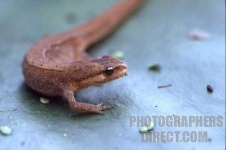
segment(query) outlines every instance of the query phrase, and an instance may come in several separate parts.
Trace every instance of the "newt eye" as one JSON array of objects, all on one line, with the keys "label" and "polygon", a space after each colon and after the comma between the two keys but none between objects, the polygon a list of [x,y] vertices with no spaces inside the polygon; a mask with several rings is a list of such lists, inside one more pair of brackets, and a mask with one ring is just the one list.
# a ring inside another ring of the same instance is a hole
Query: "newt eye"
[{"label": "newt eye", "polygon": [[114,70],[112,66],[110,66],[106,68],[104,72],[109,75],[113,74]]}]

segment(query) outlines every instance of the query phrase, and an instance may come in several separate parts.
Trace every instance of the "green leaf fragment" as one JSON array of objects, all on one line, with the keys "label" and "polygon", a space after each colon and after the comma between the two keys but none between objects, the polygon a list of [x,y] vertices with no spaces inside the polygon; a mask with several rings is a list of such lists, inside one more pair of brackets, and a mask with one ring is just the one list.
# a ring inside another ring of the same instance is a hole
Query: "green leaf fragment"
[{"label": "green leaf fragment", "polygon": [[118,59],[124,59],[124,53],[121,51],[116,51],[114,52],[113,52],[111,56]]}]

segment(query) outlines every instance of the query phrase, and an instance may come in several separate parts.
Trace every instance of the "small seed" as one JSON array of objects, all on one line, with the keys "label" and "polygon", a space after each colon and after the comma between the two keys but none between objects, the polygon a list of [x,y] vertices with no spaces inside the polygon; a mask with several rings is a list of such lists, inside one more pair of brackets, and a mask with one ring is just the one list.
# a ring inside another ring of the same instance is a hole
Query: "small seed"
[{"label": "small seed", "polygon": [[40,100],[40,102],[44,104],[48,104],[49,103],[49,99],[41,97]]},{"label": "small seed", "polygon": [[214,92],[213,91],[213,89],[211,85],[207,85],[207,91],[210,93]]},{"label": "small seed", "polygon": [[124,59],[124,53],[121,51],[116,51],[114,52],[113,52],[111,56],[118,59]]},{"label": "small seed", "polygon": [[139,133],[144,133],[148,132],[148,128],[145,126],[141,127],[140,127],[139,131],[141,132]]},{"label": "small seed", "polygon": [[7,126],[0,126],[0,132],[4,135],[10,135],[12,133],[12,129]]},{"label": "small seed", "polygon": [[161,70],[161,66],[158,64],[154,64],[150,66],[149,65],[149,70],[156,71],[160,71]]},{"label": "small seed", "polygon": [[150,131],[154,129],[154,123],[153,122],[149,122],[146,126],[148,131]]}]

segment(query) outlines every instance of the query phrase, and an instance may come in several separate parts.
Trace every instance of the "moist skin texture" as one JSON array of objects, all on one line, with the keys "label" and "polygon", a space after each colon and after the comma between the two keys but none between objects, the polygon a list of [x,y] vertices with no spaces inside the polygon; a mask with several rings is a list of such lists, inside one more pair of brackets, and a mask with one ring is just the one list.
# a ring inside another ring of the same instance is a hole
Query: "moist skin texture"
[{"label": "moist skin texture", "polygon": [[104,38],[120,25],[127,17],[139,7],[143,0],[125,0],[120,2],[99,16],[81,26],[59,34],[48,36],[42,39],[37,43],[33,45],[26,55],[23,62],[23,72],[27,85],[34,90],[46,96],[65,96],[69,102],[70,106],[73,111],[82,112],[102,113],[103,110],[111,108],[113,106],[103,106],[102,104],[94,105],[75,101],[74,92],[82,88],[105,83],[117,79],[126,75],[127,67],[123,61],[108,56],[104,56],[94,59],[91,58],[85,51],[88,47]]}]

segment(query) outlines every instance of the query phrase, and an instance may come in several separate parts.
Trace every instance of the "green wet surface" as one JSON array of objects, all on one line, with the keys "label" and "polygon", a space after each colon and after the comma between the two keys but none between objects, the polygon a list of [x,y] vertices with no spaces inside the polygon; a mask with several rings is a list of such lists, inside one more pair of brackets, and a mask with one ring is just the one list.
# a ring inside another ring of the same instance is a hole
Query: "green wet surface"
[{"label": "green wet surface", "polygon": [[[129,68],[128,76],[102,86],[89,88],[78,92],[76,96],[78,100],[95,104],[102,102],[115,105],[114,109],[104,111],[105,115],[87,115],[73,116],[66,99],[56,98],[51,100],[50,104],[42,104],[39,100],[41,96],[25,86],[21,70],[21,63],[25,54],[31,46],[45,35],[52,34],[80,25],[101,12],[117,1],[109,0],[84,1],[80,0],[57,1],[1,0],[0,6],[0,111],[16,109],[15,111],[0,112],[0,125],[8,125],[14,132],[9,136],[0,135],[0,149],[31,149],[35,150],[46,149],[148,149],[190,149],[194,150],[203,149],[219,150],[225,148],[225,126],[212,128],[196,128],[156,127],[154,131],[207,131],[211,142],[203,143],[182,143],[178,142],[168,143],[143,143],[137,126],[130,127],[130,116],[152,115],[163,116],[171,115],[200,116],[225,116],[225,1],[221,0],[216,1],[210,0],[157,0],[149,1],[115,33],[103,42],[90,49],[91,54],[95,56],[110,54],[114,51],[119,50],[123,51]],[[203,41],[193,41],[188,38],[189,32],[196,27],[205,30],[211,35],[210,39]],[[158,63],[162,68],[161,72],[155,73],[148,70],[148,65]],[[206,84],[212,85],[215,91],[209,95],[206,90]],[[172,84],[172,86],[164,89],[158,89],[157,85]],[[68,22],[65,18],[68,14],[72,14]]]}]

